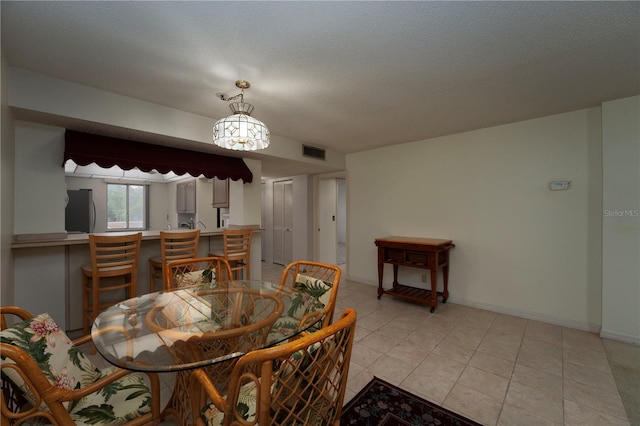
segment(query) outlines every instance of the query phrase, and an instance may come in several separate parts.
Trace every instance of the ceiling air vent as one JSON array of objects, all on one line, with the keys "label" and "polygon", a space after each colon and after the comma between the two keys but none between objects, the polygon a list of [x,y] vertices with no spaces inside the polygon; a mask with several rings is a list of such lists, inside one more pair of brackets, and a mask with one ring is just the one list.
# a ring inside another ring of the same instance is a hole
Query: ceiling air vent
[{"label": "ceiling air vent", "polygon": [[303,156],[319,159],[325,160],[325,150],[323,149],[318,148],[305,145],[303,145]]}]

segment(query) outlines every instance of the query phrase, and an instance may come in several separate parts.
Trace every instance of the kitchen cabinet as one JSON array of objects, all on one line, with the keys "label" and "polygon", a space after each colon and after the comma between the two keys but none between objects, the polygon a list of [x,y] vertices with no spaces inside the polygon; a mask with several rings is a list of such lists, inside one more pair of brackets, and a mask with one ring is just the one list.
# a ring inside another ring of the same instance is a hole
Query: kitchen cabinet
[{"label": "kitchen cabinet", "polygon": [[177,184],[177,212],[181,213],[196,214],[196,183],[194,179],[189,181],[183,182]]},{"label": "kitchen cabinet", "polygon": [[212,207],[217,208],[229,208],[229,178],[222,180],[214,177],[213,182],[213,190]]}]

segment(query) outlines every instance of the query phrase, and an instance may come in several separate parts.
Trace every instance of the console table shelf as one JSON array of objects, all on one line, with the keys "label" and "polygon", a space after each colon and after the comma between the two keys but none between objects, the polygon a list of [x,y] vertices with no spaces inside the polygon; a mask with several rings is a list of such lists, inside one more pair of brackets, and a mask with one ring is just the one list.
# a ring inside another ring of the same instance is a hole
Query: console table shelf
[{"label": "console table shelf", "polygon": [[[442,302],[446,303],[448,293],[449,251],[455,246],[451,240],[426,238],[402,237],[395,236],[375,239],[375,243],[378,248],[378,298],[385,294],[420,303],[429,304],[432,314],[437,306],[437,296],[442,296]],[[430,270],[431,289],[423,289],[400,284],[397,278],[399,266],[426,269]],[[389,289],[383,289],[384,263],[393,265],[393,287]],[[437,292],[437,272],[440,267],[443,272],[443,292]]]}]

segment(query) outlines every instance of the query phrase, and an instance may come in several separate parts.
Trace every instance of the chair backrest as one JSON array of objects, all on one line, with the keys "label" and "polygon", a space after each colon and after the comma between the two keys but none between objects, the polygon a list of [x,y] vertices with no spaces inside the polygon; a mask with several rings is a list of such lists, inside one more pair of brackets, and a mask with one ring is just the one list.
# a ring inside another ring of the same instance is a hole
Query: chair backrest
[{"label": "chair backrest", "polygon": [[137,269],[142,233],[138,233],[121,235],[103,235],[89,234],[89,241],[93,274],[101,277],[118,276],[126,274],[131,274],[131,282],[135,284],[137,277]]},{"label": "chair backrest", "polygon": [[[290,313],[296,320],[301,320],[303,316],[311,311],[322,310],[324,315],[323,326],[331,324],[333,318],[341,275],[341,269],[334,265],[310,261],[294,261],[285,268],[281,276],[280,287],[285,287],[293,289],[302,294],[306,293],[303,298],[305,299],[304,305],[293,303],[292,306],[296,306],[298,313]],[[314,283],[315,280],[320,280],[318,284]]]},{"label": "chair backrest", "polygon": [[228,281],[232,279],[232,273],[230,264],[225,258],[218,256],[209,256],[209,257],[186,259],[171,261],[165,265],[165,275],[164,289],[167,290],[192,285],[215,283]]},{"label": "chair backrest", "polygon": [[250,258],[251,240],[253,231],[251,228],[235,229],[231,229],[225,228],[223,232],[224,244],[224,252],[225,256],[228,260],[232,260],[246,258]]},{"label": "chair backrest", "polygon": [[[346,309],[338,321],[316,332],[278,346],[250,352],[238,360],[231,374],[226,399],[222,396],[203,370],[194,370],[191,395],[195,396],[192,405],[194,418],[201,416],[200,423],[229,425],[234,424],[254,425],[289,424],[339,425],[355,331],[356,313],[353,309]],[[206,397],[212,402],[207,405]]]},{"label": "chair backrest", "polygon": [[160,231],[161,245],[161,259],[163,267],[169,262],[177,260],[193,258],[197,257],[198,246],[200,234],[200,229],[193,229],[195,230],[181,231]]},{"label": "chair backrest", "polygon": [[[231,264],[232,271],[236,274],[236,272],[244,269],[248,271],[249,269],[251,254],[250,256],[253,230],[251,228],[233,229],[225,228],[223,232],[224,256]],[[245,277],[248,278],[248,272]]]}]

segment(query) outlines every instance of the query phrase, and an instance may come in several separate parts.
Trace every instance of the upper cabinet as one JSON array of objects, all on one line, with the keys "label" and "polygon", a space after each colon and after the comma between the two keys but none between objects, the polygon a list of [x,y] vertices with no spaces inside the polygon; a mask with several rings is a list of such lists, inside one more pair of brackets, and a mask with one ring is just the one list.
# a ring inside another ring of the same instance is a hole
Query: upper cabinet
[{"label": "upper cabinet", "polygon": [[217,208],[229,208],[229,178],[222,180],[215,178],[213,180],[213,190],[212,207]]},{"label": "upper cabinet", "polygon": [[183,182],[177,184],[177,213],[187,213],[192,214],[196,213],[196,183],[194,179],[189,181]]}]

